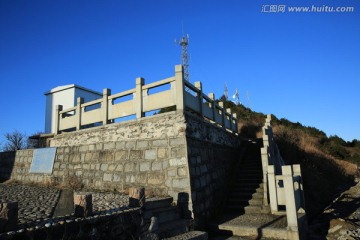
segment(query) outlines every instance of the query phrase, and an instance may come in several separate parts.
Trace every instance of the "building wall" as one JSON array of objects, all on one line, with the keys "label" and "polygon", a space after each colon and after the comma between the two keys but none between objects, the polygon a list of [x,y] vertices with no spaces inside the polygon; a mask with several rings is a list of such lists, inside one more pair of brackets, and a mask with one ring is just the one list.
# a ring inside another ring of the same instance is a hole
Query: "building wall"
[{"label": "building wall", "polygon": [[85,102],[86,102],[98,99],[102,97],[102,94],[84,88],[73,84],[70,85],[62,86],[53,89],[46,93],[45,92],[46,98],[45,123],[45,133],[55,133],[55,121],[56,105],[62,105],[64,110],[75,106],[78,97],[83,97]]}]

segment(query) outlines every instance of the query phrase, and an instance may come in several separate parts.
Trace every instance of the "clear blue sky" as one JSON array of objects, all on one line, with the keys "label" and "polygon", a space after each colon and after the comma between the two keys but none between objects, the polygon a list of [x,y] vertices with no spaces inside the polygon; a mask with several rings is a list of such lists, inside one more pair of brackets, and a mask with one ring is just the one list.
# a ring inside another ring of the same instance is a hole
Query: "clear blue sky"
[{"label": "clear blue sky", "polygon": [[[231,96],[238,87],[241,102],[256,111],[275,114],[278,118],[284,118],[323,130],[328,135],[337,135],[347,140],[360,139],[360,0],[309,0],[305,1],[249,0],[218,0],[214,1],[192,0],[123,0],[83,0],[79,1],[61,0],[46,1],[32,0],[0,0],[0,98],[2,111],[0,119],[0,142],[4,141],[3,135],[16,129],[29,135],[44,130],[45,106],[45,92],[57,86],[74,83],[98,91],[110,87],[114,94],[134,87],[136,77],[144,77],[147,84],[173,75],[175,65],[180,63],[180,48],[173,40],[182,36],[182,25],[190,37],[190,82],[202,81],[206,93],[213,91],[218,98],[223,93],[225,81]],[[299,13],[290,12],[288,6],[312,6],[353,7],[355,12],[331,13],[327,12]],[[287,5],[284,12],[269,12],[269,5]]]}]

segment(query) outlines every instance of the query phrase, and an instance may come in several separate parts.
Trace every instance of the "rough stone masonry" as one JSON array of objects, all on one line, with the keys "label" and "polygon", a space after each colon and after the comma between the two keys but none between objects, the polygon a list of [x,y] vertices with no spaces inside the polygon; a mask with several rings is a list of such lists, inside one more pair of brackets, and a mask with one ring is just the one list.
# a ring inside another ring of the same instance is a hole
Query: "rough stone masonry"
[{"label": "rough stone masonry", "polygon": [[10,178],[22,182],[83,184],[86,188],[123,191],[131,187],[146,187],[147,191],[157,195],[170,195],[176,202],[180,195],[183,207],[183,199],[189,199],[188,208],[199,221],[205,221],[214,211],[219,204],[226,190],[227,180],[232,168],[236,161],[239,148],[239,142],[237,136],[213,124],[206,122],[200,117],[185,112],[172,112],[121,123],[117,123],[73,132],[58,134],[50,141],[50,147],[57,147],[56,155],[52,174],[41,174],[29,173],[33,154],[33,150],[22,150],[16,152],[15,160]]}]

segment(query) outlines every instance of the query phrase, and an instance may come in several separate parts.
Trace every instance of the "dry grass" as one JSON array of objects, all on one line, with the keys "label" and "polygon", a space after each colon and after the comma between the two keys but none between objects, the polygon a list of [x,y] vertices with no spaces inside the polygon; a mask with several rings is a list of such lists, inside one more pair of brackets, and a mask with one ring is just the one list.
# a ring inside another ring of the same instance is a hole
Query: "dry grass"
[{"label": "dry grass", "polygon": [[356,171],[353,164],[343,161],[336,160],[335,158],[323,152],[319,147],[319,140],[315,137],[310,136],[299,129],[286,127],[281,125],[273,127],[274,136],[284,159],[286,164],[300,164],[302,172],[304,185],[307,211],[310,219],[322,211],[324,207],[332,201],[335,195],[344,190],[345,187],[349,185]]}]

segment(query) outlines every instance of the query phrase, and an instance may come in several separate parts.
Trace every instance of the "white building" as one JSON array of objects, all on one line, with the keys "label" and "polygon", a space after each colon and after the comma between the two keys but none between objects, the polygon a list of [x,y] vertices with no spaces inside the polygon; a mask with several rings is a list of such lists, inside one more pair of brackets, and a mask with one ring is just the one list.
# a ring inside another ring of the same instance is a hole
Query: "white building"
[{"label": "white building", "polygon": [[62,105],[64,110],[75,106],[78,97],[82,97],[84,100],[84,102],[87,102],[102,98],[102,94],[98,92],[80,86],[73,84],[69,84],[71,85],[59,86],[52,89],[44,94],[46,98],[45,133],[55,133],[56,129],[55,123],[56,105]]}]

